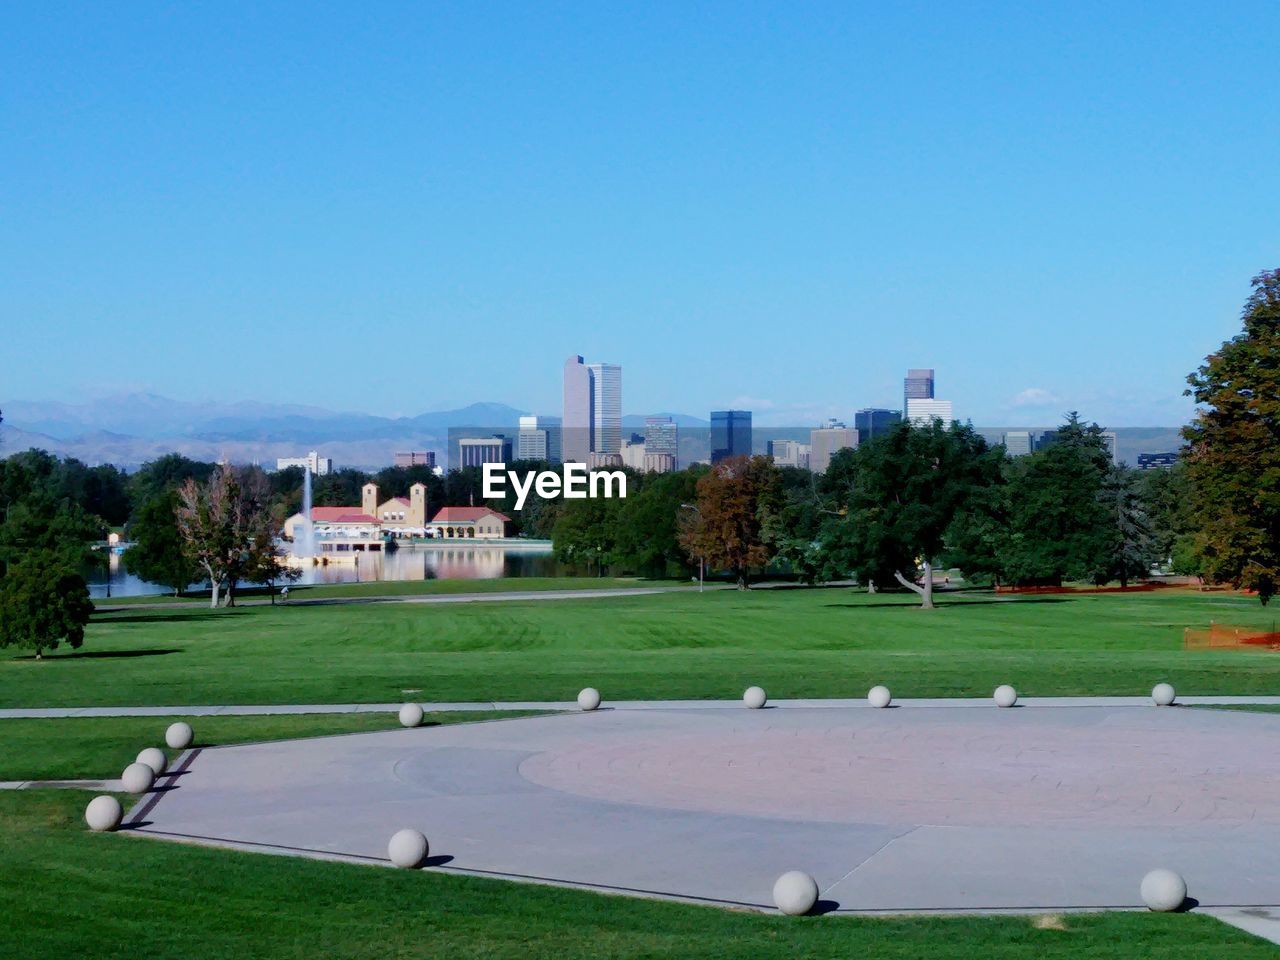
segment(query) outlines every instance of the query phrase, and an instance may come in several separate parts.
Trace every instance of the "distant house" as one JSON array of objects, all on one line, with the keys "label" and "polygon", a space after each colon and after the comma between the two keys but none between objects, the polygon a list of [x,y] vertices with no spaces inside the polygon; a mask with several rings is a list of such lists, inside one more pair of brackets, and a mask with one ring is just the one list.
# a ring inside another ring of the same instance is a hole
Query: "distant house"
[{"label": "distant house", "polygon": [[485,507],[443,507],[427,526],[428,535],[440,539],[469,539],[492,540],[506,537],[511,519],[505,515]]}]

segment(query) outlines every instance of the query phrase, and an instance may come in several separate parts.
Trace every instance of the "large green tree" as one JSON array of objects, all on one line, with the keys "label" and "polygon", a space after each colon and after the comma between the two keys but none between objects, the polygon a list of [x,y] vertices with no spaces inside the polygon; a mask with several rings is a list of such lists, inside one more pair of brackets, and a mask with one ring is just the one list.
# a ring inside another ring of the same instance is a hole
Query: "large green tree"
[{"label": "large green tree", "polygon": [[1112,526],[1104,553],[1105,563],[1095,578],[1099,583],[1118,579],[1122,588],[1128,586],[1130,579],[1146,577],[1158,555],[1145,507],[1142,501],[1135,471],[1121,466],[1114,466],[1108,472],[1102,487],[1102,501],[1110,517]]},{"label": "large green tree", "polygon": [[888,578],[920,595],[922,608],[933,608],[933,566],[957,517],[982,488],[998,481],[1002,450],[991,448],[970,426],[934,421],[926,425],[901,423],[856,450],[852,483],[845,492],[842,515],[830,518],[822,539],[828,565],[836,575],[854,573],[862,582],[883,582]]},{"label": "large green tree", "polygon": [[42,549],[30,553],[11,565],[0,584],[0,646],[15,646],[34,649],[38,659],[44,650],[57,648],[64,641],[74,648],[82,646],[85,628],[93,609],[84,579],[67,561],[65,555],[52,550]]},{"label": "large green tree", "polygon": [[1112,464],[1098,424],[1085,424],[1074,411],[1056,432],[1056,440],[1045,448],[1010,463],[1008,499],[1009,527],[1007,539],[998,552],[1005,577],[1011,582],[1027,585],[1060,585],[1064,579],[1093,581],[1108,578],[1116,524],[1114,511],[1107,505],[1104,488]]},{"label": "large green tree", "polygon": [[1186,459],[1194,496],[1194,515],[1204,573],[1209,580],[1255,591],[1264,605],[1275,594],[1280,578],[1280,270],[1271,270],[1253,277],[1253,291],[1243,309],[1243,331],[1216,351],[1188,378],[1189,390],[1199,407],[1195,421],[1183,431],[1190,447]]},{"label": "large green tree", "polygon": [[627,498],[620,503],[617,516],[618,529],[614,553],[616,561],[631,572],[663,576],[676,576],[688,571],[691,559],[680,542],[680,514],[683,505],[693,501],[696,496],[696,483],[705,470],[700,469],[661,474],[635,474],[629,480]]},{"label": "large green tree", "polygon": [[127,531],[131,544],[124,557],[128,569],[142,579],[167,586],[177,595],[201,577],[201,571],[187,554],[185,542],[179,531],[176,515],[179,501],[176,490],[169,490],[154,497],[139,508]]}]

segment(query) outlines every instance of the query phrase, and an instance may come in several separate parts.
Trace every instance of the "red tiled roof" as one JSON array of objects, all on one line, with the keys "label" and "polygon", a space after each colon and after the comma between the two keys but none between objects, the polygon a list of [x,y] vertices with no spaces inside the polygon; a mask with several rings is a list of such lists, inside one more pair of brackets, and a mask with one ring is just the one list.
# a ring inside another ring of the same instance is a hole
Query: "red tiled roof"
[{"label": "red tiled roof", "polygon": [[399,502],[405,505],[410,505],[411,501],[407,497],[400,496],[392,498],[393,501]]},{"label": "red tiled roof", "polygon": [[313,522],[340,523],[377,523],[376,518],[362,513],[359,507],[340,506],[336,507],[312,507],[311,518]]},{"label": "red tiled roof", "polygon": [[441,508],[433,519],[432,523],[465,522],[474,522],[491,516],[497,518],[504,522],[510,522],[510,518],[501,513],[485,507],[466,507],[454,506]]}]

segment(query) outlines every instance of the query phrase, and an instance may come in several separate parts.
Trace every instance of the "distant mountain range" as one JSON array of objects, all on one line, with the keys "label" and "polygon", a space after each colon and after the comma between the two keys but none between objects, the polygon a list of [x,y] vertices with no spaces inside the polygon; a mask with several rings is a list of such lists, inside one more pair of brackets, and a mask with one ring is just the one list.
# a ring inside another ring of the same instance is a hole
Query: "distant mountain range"
[{"label": "distant mountain range", "polygon": [[[397,450],[435,450],[442,462],[446,459],[450,427],[513,432],[523,411],[500,403],[482,402],[455,409],[394,418],[351,412],[337,412],[314,406],[252,402],[196,404],[143,393],[131,393],[85,403],[9,401],[0,403],[0,457],[35,447],[63,456],[74,456],[90,464],[113,463],[129,470],[172,451],[201,460],[229,459],[234,462],[259,462],[272,467],[276,458],[303,455],[312,448],[333,459],[336,465],[375,469],[388,465]],[[1136,463],[1137,454],[1178,449],[1178,428],[1116,428],[1120,458]],[[679,413],[649,414],[670,417],[689,435],[681,437],[681,459],[705,459],[707,420]],[[768,439],[807,439],[807,427],[758,429],[754,432],[757,452],[763,452]],[[641,431],[646,414],[623,416],[623,435]],[[978,428],[996,442],[1004,428]]]}]

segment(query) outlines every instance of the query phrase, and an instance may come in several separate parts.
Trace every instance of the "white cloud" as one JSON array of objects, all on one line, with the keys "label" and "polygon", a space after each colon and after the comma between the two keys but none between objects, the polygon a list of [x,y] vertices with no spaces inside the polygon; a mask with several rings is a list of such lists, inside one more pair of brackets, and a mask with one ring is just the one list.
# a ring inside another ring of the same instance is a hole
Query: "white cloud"
[{"label": "white cloud", "polygon": [[1048,407],[1062,403],[1060,398],[1047,389],[1036,387],[1031,387],[1023,390],[1012,398],[1010,405],[1016,408],[1039,407]]}]

